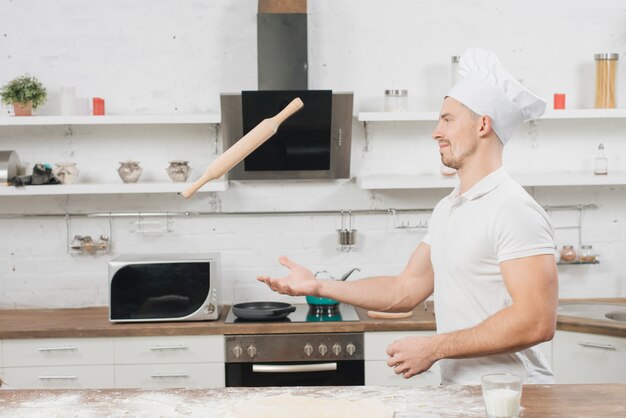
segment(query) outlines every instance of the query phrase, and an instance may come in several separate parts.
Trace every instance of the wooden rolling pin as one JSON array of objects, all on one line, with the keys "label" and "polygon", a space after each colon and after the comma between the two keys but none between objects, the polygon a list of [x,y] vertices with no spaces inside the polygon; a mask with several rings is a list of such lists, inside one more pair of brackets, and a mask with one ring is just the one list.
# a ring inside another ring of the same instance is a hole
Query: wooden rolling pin
[{"label": "wooden rolling pin", "polygon": [[367,313],[370,318],[379,319],[400,319],[412,317],[413,313],[412,311],[408,312],[399,312],[401,313],[393,312],[386,312],[372,311],[368,311]]},{"label": "wooden rolling pin", "polygon": [[235,166],[267,140],[275,134],[279,126],[287,119],[303,107],[303,101],[299,98],[294,98],[283,110],[273,117],[265,119],[229,148],[208,166],[204,174],[181,193],[186,198],[191,197],[198,189],[211,180],[219,178]]}]

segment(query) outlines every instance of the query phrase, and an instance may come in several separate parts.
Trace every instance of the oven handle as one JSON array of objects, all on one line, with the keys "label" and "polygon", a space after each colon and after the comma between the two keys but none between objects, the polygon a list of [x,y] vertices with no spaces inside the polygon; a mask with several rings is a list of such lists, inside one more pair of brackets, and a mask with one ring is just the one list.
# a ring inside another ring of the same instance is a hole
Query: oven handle
[{"label": "oven handle", "polygon": [[330,371],[337,371],[337,362],[332,363],[303,364],[301,365],[282,365],[260,364],[252,364],[252,372],[263,373],[290,373],[307,372]]}]

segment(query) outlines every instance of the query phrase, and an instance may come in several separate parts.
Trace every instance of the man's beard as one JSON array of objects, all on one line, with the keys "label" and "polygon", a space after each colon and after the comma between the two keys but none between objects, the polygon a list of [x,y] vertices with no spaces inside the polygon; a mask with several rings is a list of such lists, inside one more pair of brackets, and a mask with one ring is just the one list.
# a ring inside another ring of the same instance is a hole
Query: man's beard
[{"label": "man's beard", "polygon": [[448,142],[450,153],[450,155],[446,157],[442,152],[441,157],[441,161],[444,166],[458,170],[461,169],[467,157],[471,156],[476,152],[478,145],[478,141],[474,140],[472,143],[470,148],[459,156],[455,158],[452,154],[452,148],[450,143]]}]

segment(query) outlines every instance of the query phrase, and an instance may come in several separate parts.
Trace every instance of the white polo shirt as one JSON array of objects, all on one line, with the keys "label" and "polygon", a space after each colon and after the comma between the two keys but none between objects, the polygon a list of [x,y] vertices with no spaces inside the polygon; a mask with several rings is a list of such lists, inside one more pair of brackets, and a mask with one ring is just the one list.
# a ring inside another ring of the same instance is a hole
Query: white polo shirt
[{"label": "white polo shirt", "polygon": [[[436,309],[437,333],[445,333],[473,327],[512,303],[511,298],[505,287],[499,265],[502,261],[543,254],[555,254],[556,250],[551,223],[546,213],[522,187],[510,178],[503,168],[499,168],[481,180],[469,190],[459,196],[459,186],[448,196],[441,200],[434,209],[428,231],[423,241],[431,246],[431,260],[434,271],[434,301]],[[535,346],[519,352],[464,359],[446,359],[439,361],[443,384],[480,384],[480,377],[485,374],[504,372],[520,374],[526,383],[554,383],[553,376],[548,363]]]}]

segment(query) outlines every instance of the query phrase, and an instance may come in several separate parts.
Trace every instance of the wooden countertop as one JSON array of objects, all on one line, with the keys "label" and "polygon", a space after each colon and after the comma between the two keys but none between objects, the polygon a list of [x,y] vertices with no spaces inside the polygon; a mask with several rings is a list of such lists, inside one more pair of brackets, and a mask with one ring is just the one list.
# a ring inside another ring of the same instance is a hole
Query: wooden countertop
[{"label": "wooden countertop", "polygon": [[[313,399],[336,406],[341,402],[347,402],[357,407],[373,402],[394,413],[395,418],[415,418],[439,416],[452,417],[485,417],[480,386],[456,386],[452,385],[408,388],[367,386],[363,387],[229,388],[210,389],[120,390],[0,390],[0,416],[59,417],[68,415],[98,417],[122,416],[145,417],[168,417],[195,416],[229,418],[236,417],[257,417],[266,406],[288,397],[292,402]],[[626,416],[626,404],[624,400],[626,384],[609,384],[605,385],[527,385],[523,386],[521,418],[537,417],[613,417]]]},{"label": "wooden countertop", "polygon": [[[419,305],[408,319],[370,319],[365,310],[357,309],[361,321],[355,322],[276,323],[225,324],[224,321],[229,307],[225,305],[219,320],[198,322],[110,323],[108,319],[108,309],[104,307],[97,307],[74,309],[34,309],[0,310],[0,339],[86,337],[166,336],[177,335],[214,335],[272,333],[362,332],[371,331],[408,331],[435,330],[435,315],[432,303],[428,302],[425,310],[423,304]],[[559,316],[557,329],[626,337],[626,323],[614,322]],[[626,298],[618,299],[569,299],[562,302],[598,301],[603,302],[626,302]]]}]

